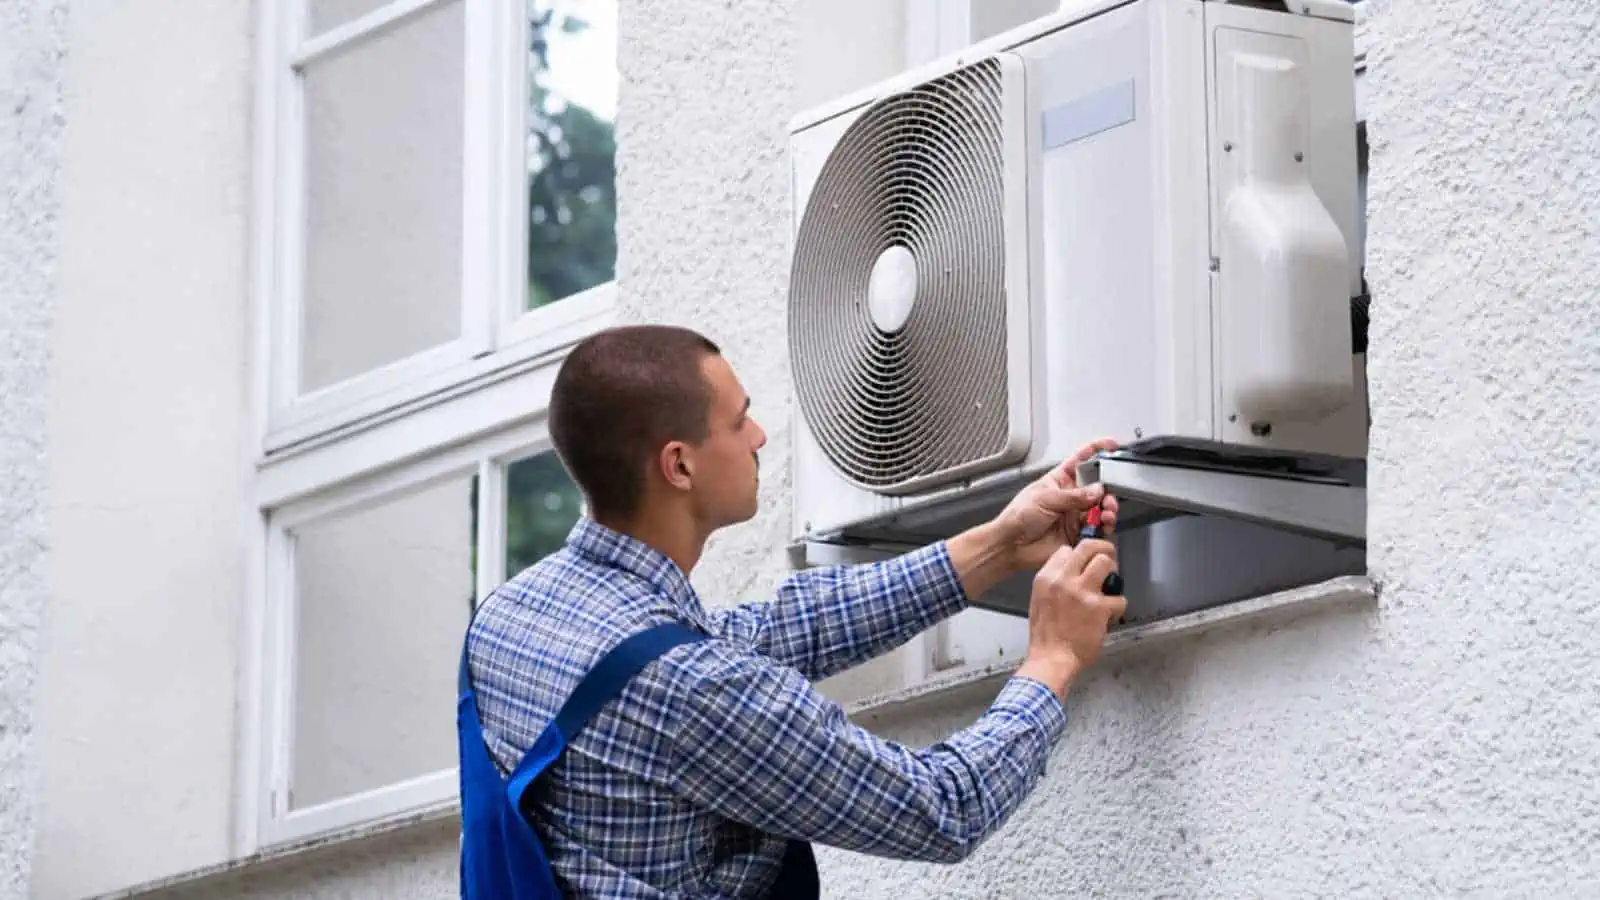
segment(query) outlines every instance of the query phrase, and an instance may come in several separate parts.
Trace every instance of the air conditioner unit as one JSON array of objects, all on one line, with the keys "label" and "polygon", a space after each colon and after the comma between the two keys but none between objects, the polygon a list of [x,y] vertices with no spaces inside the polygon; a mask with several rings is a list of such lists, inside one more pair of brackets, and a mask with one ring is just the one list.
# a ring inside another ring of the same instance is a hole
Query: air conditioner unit
[{"label": "air conditioner unit", "polygon": [[1050,468],[1093,437],[1115,436],[1128,451],[1110,459],[1125,495],[1171,505],[1364,540],[1363,504],[1329,500],[1331,491],[1360,490],[1367,428],[1364,363],[1352,343],[1352,299],[1361,293],[1352,9],[1340,0],[1243,3],[1220,0],[1067,0],[1059,12],[800,116],[791,125],[794,225],[787,333],[794,382],[795,541],[913,543],[946,536],[987,515],[1019,484]]}]

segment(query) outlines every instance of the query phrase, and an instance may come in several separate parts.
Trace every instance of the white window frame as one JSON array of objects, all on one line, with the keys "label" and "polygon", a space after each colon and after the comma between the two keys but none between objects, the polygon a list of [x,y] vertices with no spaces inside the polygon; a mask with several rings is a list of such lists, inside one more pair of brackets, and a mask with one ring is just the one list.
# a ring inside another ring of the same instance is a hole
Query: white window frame
[{"label": "white window frame", "polygon": [[[291,812],[296,596],[292,532],[297,526],[446,478],[475,472],[479,475],[477,533],[480,562],[504,559],[507,466],[551,449],[544,419],[557,367],[572,344],[615,322],[615,281],[527,312],[526,5],[495,0],[463,0],[466,25],[463,203],[462,338],[299,398],[293,396],[299,371],[299,244],[306,230],[298,200],[303,171],[298,66],[452,0],[398,0],[306,41],[303,34],[307,0],[259,3],[252,278],[254,396],[248,599],[240,674],[239,802],[233,845],[235,858],[282,852],[453,813],[458,806],[456,765]],[[479,565],[476,588],[479,601],[505,579],[497,565]]]},{"label": "white window frame", "polygon": [[260,627],[264,664],[260,673],[259,694],[263,701],[259,746],[262,762],[255,794],[262,799],[255,825],[263,848],[280,847],[345,832],[452,812],[458,803],[456,764],[302,809],[291,809],[296,651],[295,559],[292,532],[309,523],[356,511],[453,478],[478,475],[477,539],[480,560],[474,598],[481,601],[503,581],[503,564],[487,565],[488,561],[503,559],[507,468],[515,462],[551,449],[542,419],[499,431],[472,443],[425,455],[401,467],[381,469],[322,491],[309,492],[275,507],[265,520],[266,540],[264,567],[267,574]]},{"label": "white window frame", "polygon": [[[256,164],[268,188],[256,194],[257,293],[262,297],[258,326],[269,339],[259,348],[268,358],[257,393],[268,409],[257,434],[263,454],[275,453],[338,430],[356,426],[407,404],[425,403],[459,385],[486,378],[562,349],[614,320],[615,282],[608,282],[534,311],[525,311],[526,190],[526,108],[525,97],[527,26],[525,5],[494,0],[398,0],[309,39],[305,36],[306,0],[260,4],[260,72]],[[302,253],[306,232],[302,195],[305,173],[303,89],[298,72],[311,62],[403,24],[412,17],[449,2],[461,2],[465,13],[462,262],[460,337],[306,394],[299,393]]]}]

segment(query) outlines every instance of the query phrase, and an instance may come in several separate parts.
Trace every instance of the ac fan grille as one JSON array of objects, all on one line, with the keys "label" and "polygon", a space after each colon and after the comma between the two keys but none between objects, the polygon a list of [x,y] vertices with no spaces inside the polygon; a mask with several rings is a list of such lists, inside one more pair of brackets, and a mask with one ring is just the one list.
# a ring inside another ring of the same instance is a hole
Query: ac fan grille
[{"label": "ac fan grille", "polygon": [[[789,340],[798,401],[820,449],[846,478],[862,486],[887,492],[910,483],[926,486],[1005,452],[1009,435],[1001,68],[986,60],[879,101],[846,129],[821,170],[797,235],[789,309]],[[903,247],[915,261],[915,300],[902,328],[889,332],[874,321],[867,292],[873,269],[884,251]]]}]

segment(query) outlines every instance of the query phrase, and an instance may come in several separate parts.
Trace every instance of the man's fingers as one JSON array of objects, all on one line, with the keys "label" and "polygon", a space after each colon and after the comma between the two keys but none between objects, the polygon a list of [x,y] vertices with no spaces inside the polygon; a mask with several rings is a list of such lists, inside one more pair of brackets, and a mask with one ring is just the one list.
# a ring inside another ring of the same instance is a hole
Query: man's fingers
[{"label": "man's fingers", "polygon": [[1127,607],[1126,597],[1121,595],[1107,597],[1104,601],[1108,622],[1118,622],[1125,616]]},{"label": "man's fingers", "polygon": [[1080,448],[1073,459],[1080,464],[1100,452],[1117,450],[1118,442],[1110,438],[1100,438],[1089,443]]},{"label": "man's fingers", "polygon": [[1105,495],[1104,487],[1097,484],[1080,488],[1055,488],[1042,491],[1039,498],[1039,505],[1053,514],[1060,515],[1085,510],[1099,503]]},{"label": "man's fingers", "polygon": [[1039,569],[1036,578],[1046,581],[1068,580],[1080,574],[1097,554],[1115,554],[1114,545],[1107,541],[1099,539],[1080,541],[1077,545],[1065,545],[1056,549]]},{"label": "man's fingers", "polygon": [[1036,575],[1036,580],[1047,582],[1063,580],[1069,577],[1071,573],[1079,570],[1073,566],[1073,556],[1076,549],[1069,545],[1063,545],[1055,550],[1040,568]]},{"label": "man's fingers", "polygon": [[1109,567],[1100,576],[1100,580],[1092,582],[1098,591],[1100,582],[1115,566],[1114,562],[1116,550],[1113,544],[1106,540],[1099,538],[1081,541],[1074,547],[1068,561],[1067,574],[1071,576],[1087,572],[1098,560],[1104,560]]},{"label": "man's fingers", "polygon": [[1051,474],[1057,484],[1065,485],[1076,484],[1077,469],[1085,462],[1099,452],[1116,450],[1119,445],[1116,440],[1109,438],[1101,438],[1081,447],[1075,454],[1061,463]]},{"label": "man's fingers", "polygon": [[[1083,570],[1083,579],[1091,589],[1097,592],[1101,591],[1105,580],[1117,567],[1114,558],[1102,553],[1092,557]],[[1087,543],[1105,543],[1103,542],[1083,542]]]}]

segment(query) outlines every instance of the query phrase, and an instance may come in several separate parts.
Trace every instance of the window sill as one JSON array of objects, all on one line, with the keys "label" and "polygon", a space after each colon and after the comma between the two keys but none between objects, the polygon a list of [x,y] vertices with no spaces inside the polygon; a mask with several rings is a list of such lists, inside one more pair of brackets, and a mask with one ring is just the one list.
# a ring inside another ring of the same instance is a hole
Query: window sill
[{"label": "window sill", "polygon": [[[1112,658],[1124,652],[1238,625],[1282,625],[1327,609],[1363,607],[1375,603],[1378,592],[1375,583],[1366,576],[1345,576],[1309,585],[1237,601],[1154,622],[1121,628],[1108,635],[1101,659]],[[1022,663],[1020,659],[933,679],[899,691],[863,698],[846,705],[846,713],[859,724],[918,713],[926,708],[994,694],[1000,681],[1010,677]]]},{"label": "window sill", "polygon": [[159,891],[179,888],[190,889],[270,865],[289,862],[331,849],[347,849],[371,840],[415,831],[455,818],[459,813],[458,804],[453,802],[445,806],[395,819],[379,824],[354,827],[298,842],[274,846],[270,849],[92,896],[89,900],[122,900]]}]

